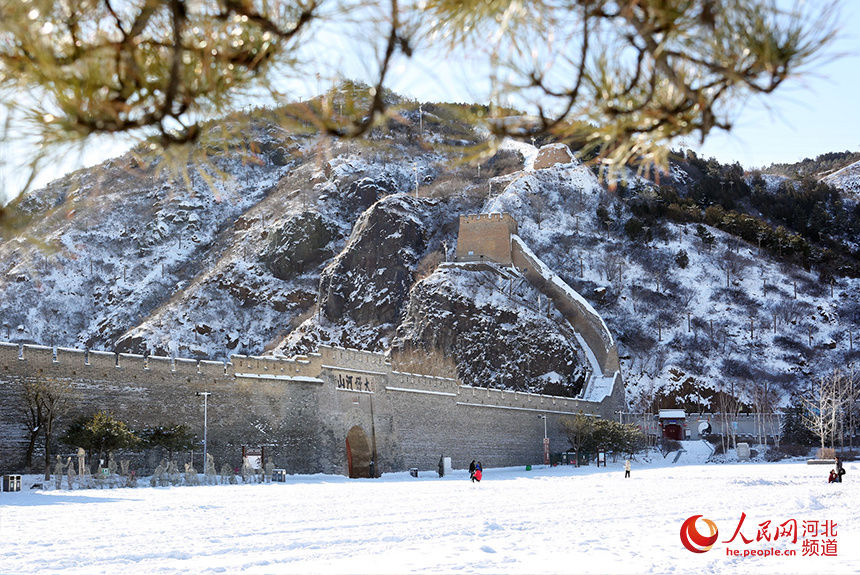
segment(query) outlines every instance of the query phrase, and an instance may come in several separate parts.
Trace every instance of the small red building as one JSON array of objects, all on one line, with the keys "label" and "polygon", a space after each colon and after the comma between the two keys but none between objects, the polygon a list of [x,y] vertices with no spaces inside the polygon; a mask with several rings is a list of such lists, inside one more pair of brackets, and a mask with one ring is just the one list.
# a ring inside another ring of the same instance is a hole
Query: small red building
[{"label": "small red building", "polygon": [[659,422],[662,432],[662,437],[667,439],[680,440],[686,439],[686,418],[684,410],[680,409],[661,409],[658,416]]}]

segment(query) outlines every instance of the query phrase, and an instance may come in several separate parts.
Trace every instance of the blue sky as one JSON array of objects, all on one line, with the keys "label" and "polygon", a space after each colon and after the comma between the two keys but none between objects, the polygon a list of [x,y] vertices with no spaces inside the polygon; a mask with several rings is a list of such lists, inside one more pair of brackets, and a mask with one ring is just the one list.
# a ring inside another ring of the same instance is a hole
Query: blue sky
[{"label": "blue sky", "polygon": [[[790,80],[772,95],[751,99],[745,103],[731,133],[713,132],[701,147],[696,139],[688,138],[680,143],[698,150],[702,155],[715,157],[723,162],[738,162],[746,168],[765,166],[774,162],[792,162],[827,152],[848,150],[860,152],[860,17],[860,0],[843,0],[839,23],[841,32],[828,57],[818,66],[809,69],[802,78]],[[394,67],[389,85],[394,91],[420,100],[433,101],[487,102],[486,82],[478,80],[487,76],[480,58],[470,59],[461,55],[432,54]],[[101,141],[91,145],[81,154],[73,153],[43,171],[36,182],[37,187],[78,167],[94,164],[125,151],[129,143]],[[333,67],[355,70],[357,75],[362,75],[363,62],[374,61],[371,53],[358,53],[345,44],[342,37],[335,41],[344,48],[342,57],[332,62]],[[22,172],[0,166],[0,202],[3,201],[3,186],[11,197]],[[317,81],[301,82],[305,96],[316,92]]]},{"label": "blue sky", "polygon": [[[838,21],[839,33],[837,40],[817,64],[805,70],[802,77],[789,79],[772,94],[754,98],[745,102],[731,132],[713,131],[703,145],[697,139],[689,136],[682,144],[723,162],[738,162],[746,168],[761,167],[777,162],[793,162],[828,152],[849,150],[860,151],[860,0],[843,0]],[[469,62],[457,57],[457,63],[441,63],[430,60],[420,62],[391,85],[396,91],[424,100],[486,101],[486,94],[480,94],[474,79],[480,77],[481,61]],[[811,7],[825,4],[825,0],[811,0]],[[789,0],[782,2],[787,8],[793,3]]]},{"label": "blue sky", "polygon": [[843,1],[839,22],[840,36],[830,52],[842,56],[825,62],[817,69],[811,69],[806,77],[792,82],[766,98],[746,106],[730,134],[721,133],[709,138],[701,150],[703,154],[725,161],[738,161],[745,167],[763,166],[776,162],[791,162],[833,151],[860,151],[860,0]]}]

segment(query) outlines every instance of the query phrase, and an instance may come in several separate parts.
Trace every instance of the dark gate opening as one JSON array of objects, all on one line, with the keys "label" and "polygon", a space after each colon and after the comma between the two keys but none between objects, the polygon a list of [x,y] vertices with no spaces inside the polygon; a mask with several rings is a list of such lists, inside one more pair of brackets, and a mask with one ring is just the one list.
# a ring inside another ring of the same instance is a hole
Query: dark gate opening
[{"label": "dark gate opening", "polygon": [[372,453],[370,443],[364,431],[358,426],[354,426],[347,434],[346,443],[346,448],[348,468],[348,474],[350,478],[372,478],[371,469]]},{"label": "dark gate opening", "polygon": [[684,439],[681,426],[677,424],[665,424],[663,428],[663,436],[667,439],[680,440]]}]

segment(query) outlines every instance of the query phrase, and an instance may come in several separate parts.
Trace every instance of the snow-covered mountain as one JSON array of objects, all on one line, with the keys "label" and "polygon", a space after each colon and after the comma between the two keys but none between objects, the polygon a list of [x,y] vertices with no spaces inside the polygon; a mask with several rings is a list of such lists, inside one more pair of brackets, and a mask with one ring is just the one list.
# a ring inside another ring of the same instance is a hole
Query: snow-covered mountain
[{"label": "snow-covered mountain", "polygon": [[823,178],[822,181],[845,192],[856,201],[860,201],[860,160],[847,166]]},{"label": "snow-covered mountain", "polygon": [[[582,357],[550,303],[532,286],[446,267],[444,263],[454,252],[460,214],[505,211],[518,220],[520,237],[546,264],[597,308],[617,340],[631,407],[659,403],[707,407],[720,390],[737,394],[746,401],[785,402],[791,392],[826,371],[857,358],[853,340],[860,311],[860,281],[838,276],[832,284],[722,230],[705,225],[666,222],[643,235],[630,235],[630,197],[653,197],[657,185],[631,176],[623,194],[601,183],[590,168],[575,162],[535,171],[533,146],[514,142],[478,167],[461,162],[481,136],[443,108],[425,105],[425,139],[417,138],[417,116],[410,111],[363,142],[342,143],[289,134],[265,117],[257,118],[228,149],[179,167],[137,152],[63,178],[10,206],[20,224],[0,230],[0,339],[109,350],[219,358],[235,354],[293,353],[312,349],[318,342],[375,350],[408,350],[448,358],[472,384],[575,395],[585,375]],[[692,189],[698,175],[677,164],[660,185]]]}]

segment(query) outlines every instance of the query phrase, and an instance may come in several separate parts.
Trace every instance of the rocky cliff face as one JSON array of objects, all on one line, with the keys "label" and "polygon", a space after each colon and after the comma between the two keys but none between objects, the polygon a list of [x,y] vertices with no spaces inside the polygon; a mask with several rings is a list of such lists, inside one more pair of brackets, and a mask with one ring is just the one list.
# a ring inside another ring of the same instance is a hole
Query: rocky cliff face
[{"label": "rocky cliff face", "polygon": [[[320,277],[321,309],[290,335],[281,352],[308,352],[320,342],[344,346],[382,350],[392,347],[392,352],[449,358],[461,379],[471,385],[571,396],[579,392],[587,374],[584,362],[570,332],[562,333],[563,320],[542,295],[523,278],[493,266],[435,268],[445,259],[444,252],[453,253],[458,214],[478,209],[465,198],[418,198],[402,192],[381,197],[359,217],[343,249],[327,264]],[[364,178],[362,187],[371,186],[371,182]]]},{"label": "rocky cliff face", "polygon": [[493,265],[479,264],[462,266],[453,264],[441,267],[412,288],[404,318],[397,330],[392,350],[419,354],[445,354],[452,358],[462,381],[472,386],[519,390],[573,397],[581,390],[587,375],[586,362],[567,331],[563,330],[563,319],[524,278]]},{"label": "rocky cliff face", "polygon": [[[281,349],[285,352],[309,351],[319,342],[332,343],[340,346],[380,350],[387,349],[403,313],[411,289],[419,272],[429,273],[435,264],[444,260],[443,250],[454,246],[458,218],[461,211],[477,208],[474,201],[462,196],[443,199],[415,197],[404,193],[395,193],[383,197],[361,214],[342,250],[325,266],[319,281],[320,310],[289,337]],[[364,178],[361,186],[366,188],[373,183]]]},{"label": "rocky cliff face", "polygon": [[435,202],[410,197],[404,194],[396,194],[380,200],[360,216],[344,249],[325,269],[320,280],[323,313],[329,321],[350,320],[358,325],[392,324],[397,321],[405,297],[413,281],[414,269],[428,247],[429,236],[435,228]]}]

